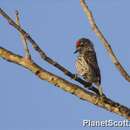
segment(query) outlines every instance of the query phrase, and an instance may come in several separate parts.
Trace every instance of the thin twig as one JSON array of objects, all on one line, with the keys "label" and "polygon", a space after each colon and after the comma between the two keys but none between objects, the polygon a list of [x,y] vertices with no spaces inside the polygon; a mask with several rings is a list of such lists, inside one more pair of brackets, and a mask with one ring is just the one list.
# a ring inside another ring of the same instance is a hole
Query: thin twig
[{"label": "thin twig", "polygon": [[10,25],[11,25],[16,29],[24,36],[26,36],[26,39],[28,39],[28,42],[29,40],[35,50],[39,53],[42,59],[43,59],[50,64],[54,66],[64,73],[66,75],[72,79],[73,79],[78,82],[80,83],[85,87],[93,91],[98,94],[99,93],[97,88],[96,88],[90,85],[92,85],[92,84],[87,82],[79,77],[75,77],[75,74],[72,73],[64,67],[49,57],[47,55],[38,45],[32,38],[27,32],[26,34],[26,31],[14,22],[0,7],[0,14],[7,20]]},{"label": "thin twig", "polygon": [[112,49],[109,43],[106,39],[102,32],[100,30],[95,21],[91,11],[90,10],[87,4],[88,3],[84,1],[86,0],[80,0],[80,3],[85,13],[88,18],[88,20],[90,24],[92,29],[103,44],[107,51],[109,55],[110,56],[113,63],[119,71],[124,78],[129,82],[130,82],[130,76],[125,70],[117,58]]},{"label": "thin twig", "polygon": [[34,74],[40,78],[40,79],[45,80],[54,85],[60,88],[65,91],[70,93],[76,96],[85,101],[87,101],[95,105],[103,108],[109,111],[117,114],[130,120],[130,108],[126,108],[128,107],[122,105],[118,103],[113,101],[110,99],[106,97],[101,97],[92,93],[88,91],[87,91],[79,86],[69,82],[70,81],[68,81],[49,72],[42,68],[31,60],[28,60],[28,62],[22,57],[11,52],[1,47],[0,48],[0,57],[10,62],[20,65],[25,68],[29,70]]},{"label": "thin twig", "polygon": [[[25,36],[20,32],[20,36],[24,47],[25,57],[25,58],[30,59],[31,59],[31,56],[29,52],[28,45],[26,44],[28,44]],[[15,13],[16,15],[16,24],[20,26],[22,26],[20,24],[19,13],[17,9]]]}]

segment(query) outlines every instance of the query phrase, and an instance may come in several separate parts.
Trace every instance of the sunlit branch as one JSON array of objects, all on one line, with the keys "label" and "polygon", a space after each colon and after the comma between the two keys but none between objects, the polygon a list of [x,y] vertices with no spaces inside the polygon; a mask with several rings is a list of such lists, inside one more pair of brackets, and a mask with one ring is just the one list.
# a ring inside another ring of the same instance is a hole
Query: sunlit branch
[{"label": "sunlit branch", "polygon": [[[79,86],[72,83],[56,75],[49,72],[42,68],[31,60],[27,60],[21,56],[15,54],[9,51],[8,50],[1,47],[0,48],[0,57],[8,61],[19,65],[29,70],[34,74],[40,78],[41,80],[45,80],[54,85],[60,88],[65,91],[70,93],[76,96],[85,101],[87,101],[95,105],[103,108],[111,112],[115,113],[128,119],[130,119],[130,109],[118,103],[113,101],[110,99],[106,97],[101,98],[101,97],[95,94],[88,91],[87,91]],[[8,72],[7,73],[8,75]],[[87,111],[87,108],[86,109]]]}]

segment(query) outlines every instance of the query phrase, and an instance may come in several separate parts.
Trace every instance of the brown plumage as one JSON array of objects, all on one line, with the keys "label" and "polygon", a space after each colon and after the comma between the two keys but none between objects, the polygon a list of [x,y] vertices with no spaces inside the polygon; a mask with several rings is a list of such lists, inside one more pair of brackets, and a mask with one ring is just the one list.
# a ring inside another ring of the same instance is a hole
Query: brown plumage
[{"label": "brown plumage", "polygon": [[77,74],[81,75],[84,79],[91,83],[93,83],[98,87],[100,86],[101,82],[101,78],[100,71],[97,60],[96,55],[96,53],[94,47],[92,43],[89,39],[83,38],[82,38],[78,40],[76,44],[76,49],[75,53],[79,52],[78,57],[76,61],[76,64]]}]

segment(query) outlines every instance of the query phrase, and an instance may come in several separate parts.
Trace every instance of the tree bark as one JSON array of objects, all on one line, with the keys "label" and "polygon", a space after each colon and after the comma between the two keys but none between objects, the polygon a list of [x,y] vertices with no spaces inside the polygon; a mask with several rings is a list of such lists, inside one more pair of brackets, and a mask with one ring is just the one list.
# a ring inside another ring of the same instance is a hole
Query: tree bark
[{"label": "tree bark", "polygon": [[54,85],[60,88],[65,91],[70,93],[76,96],[85,101],[87,101],[95,105],[103,108],[109,111],[117,114],[126,118],[130,120],[130,109],[118,103],[113,101],[110,99],[106,97],[102,97],[102,99],[100,96],[96,95],[95,94],[88,91],[75,84],[71,83],[68,81],[58,76],[47,71],[38,65],[33,61],[31,60],[27,60],[21,56],[15,54],[9,51],[8,50],[1,47],[0,48],[0,57],[8,61],[19,65],[29,70],[34,74],[40,78],[40,79],[45,80]]}]

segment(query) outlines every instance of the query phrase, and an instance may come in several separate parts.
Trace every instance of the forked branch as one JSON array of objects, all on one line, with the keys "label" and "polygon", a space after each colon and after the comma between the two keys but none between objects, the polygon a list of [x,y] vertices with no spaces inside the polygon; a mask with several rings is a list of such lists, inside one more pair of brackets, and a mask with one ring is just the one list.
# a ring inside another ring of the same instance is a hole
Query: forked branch
[{"label": "forked branch", "polygon": [[20,65],[25,68],[29,70],[34,74],[40,78],[40,79],[45,80],[54,85],[64,90],[65,91],[70,93],[76,96],[85,101],[87,101],[98,106],[103,108],[109,111],[117,114],[126,118],[130,120],[130,109],[118,103],[113,101],[110,99],[106,97],[103,97],[101,100],[101,97],[90,92],[85,90],[79,86],[71,83],[68,81],[60,77],[49,72],[42,68],[31,60],[27,60],[21,56],[15,54],[1,47],[0,48],[0,57],[10,62]]},{"label": "forked branch", "polygon": [[[28,45],[26,44],[28,44],[25,36],[20,32],[20,36],[23,44],[25,56],[26,59],[31,59],[31,54],[30,56]],[[20,26],[21,28],[20,22],[19,13],[17,9],[15,13],[16,15],[16,24]]]},{"label": "forked branch", "polygon": [[107,51],[109,55],[110,56],[113,63],[119,71],[124,78],[129,82],[130,82],[130,76],[123,67],[117,58],[112,49],[109,43],[106,39],[102,32],[100,30],[95,21],[92,13],[89,8],[87,4],[88,3],[84,1],[86,0],[80,0],[80,3],[87,17],[89,22],[92,29],[103,44]]}]

